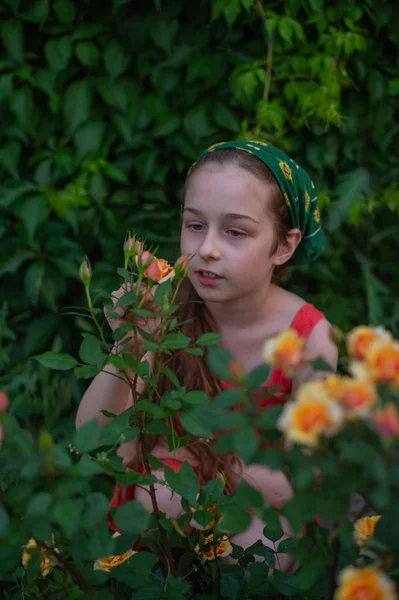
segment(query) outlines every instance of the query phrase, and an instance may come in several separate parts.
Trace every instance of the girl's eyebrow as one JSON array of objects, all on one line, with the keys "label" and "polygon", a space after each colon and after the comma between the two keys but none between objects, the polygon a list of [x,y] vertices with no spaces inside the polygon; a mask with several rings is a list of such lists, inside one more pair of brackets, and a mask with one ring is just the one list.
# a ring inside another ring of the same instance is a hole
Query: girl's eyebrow
[{"label": "girl's eyebrow", "polygon": [[[238,220],[239,219],[244,219],[249,220],[259,225],[259,222],[247,215],[244,215],[236,213],[222,213],[222,217],[232,219]],[[187,211],[199,216],[203,216],[203,214],[200,210],[189,207],[184,207],[183,212]]]}]

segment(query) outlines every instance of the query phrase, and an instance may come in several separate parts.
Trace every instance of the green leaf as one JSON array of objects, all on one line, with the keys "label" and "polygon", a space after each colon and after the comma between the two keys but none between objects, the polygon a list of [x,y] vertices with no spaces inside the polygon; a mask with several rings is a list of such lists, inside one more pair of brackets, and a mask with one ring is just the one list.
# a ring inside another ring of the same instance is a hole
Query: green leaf
[{"label": "green leaf", "polygon": [[18,121],[20,121],[28,130],[31,124],[34,107],[33,95],[31,88],[27,86],[22,86],[14,92],[11,100],[10,107],[14,113]]},{"label": "green leaf", "polygon": [[191,342],[191,339],[180,332],[175,333],[171,333],[166,335],[162,344],[162,348],[165,349],[172,350],[184,348],[188,346]]},{"label": "green leaf", "polygon": [[225,104],[217,103],[213,108],[213,116],[216,123],[221,127],[236,134],[240,132],[240,120]]},{"label": "green leaf", "polygon": [[0,165],[10,174],[17,179],[19,178],[19,173],[18,164],[20,159],[21,149],[20,144],[15,141],[9,141],[0,148]]},{"label": "green leaf", "polygon": [[199,436],[212,437],[212,430],[209,426],[200,415],[194,411],[187,411],[180,414],[180,421],[182,426],[184,430],[194,435]]},{"label": "green leaf", "polygon": [[184,403],[186,403],[190,405],[201,405],[207,403],[209,400],[209,398],[205,392],[199,390],[195,390],[185,394],[182,399]]},{"label": "green leaf", "polygon": [[225,349],[214,346],[209,346],[207,353],[207,361],[209,366],[213,372],[218,378],[223,380],[228,381],[230,377],[230,363],[233,358],[230,352]]},{"label": "green leaf", "polygon": [[46,367],[55,370],[68,370],[73,368],[77,365],[77,360],[73,357],[67,354],[63,353],[58,353],[49,351],[37,356],[32,357]]},{"label": "green leaf", "polygon": [[314,369],[318,371],[324,371],[329,372],[334,374],[335,370],[331,365],[331,364],[327,362],[321,357],[316,358],[309,361],[313,368]]},{"label": "green leaf", "polygon": [[215,345],[220,342],[221,338],[221,336],[219,333],[215,333],[211,332],[213,333],[207,333],[202,335],[196,340],[196,344],[199,345]]},{"label": "green leaf", "polygon": [[266,546],[259,540],[253,544],[245,549],[244,555],[246,556],[251,555],[260,556],[264,558],[266,563],[274,569],[276,560],[275,553],[270,547]]},{"label": "green leaf", "polygon": [[170,281],[166,281],[157,287],[155,291],[154,298],[154,304],[158,306],[162,306],[166,300],[168,302],[172,292],[172,285]]},{"label": "green leaf", "polygon": [[92,98],[90,86],[87,79],[82,79],[72,83],[66,90],[63,105],[64,114],[66,122],[70,131],[74,132],[79,125],[89,119],[91,108]]},{"label": "green leaf", "polygon": [[177,472],[174,472],[171,468],[165,465],[164,467],[165,479],[173,491],[181,496],[189,502],[191,506],[196,507],[197,505],[196,497],[199,492],[199,483],[193,468],[185,461],[182,465],[181,469]]},{"label": "green leaf", "polygon": [[81,41],[76,44],[75,49],[75,53],[80,62],[84,65],[89,67],[93,67],[97,65],[99,61],[100,56],[100,52],[97,46],[94,42],[90,41]]},{"label": "green leaf", "polygon": [[97,365],[102,363],[107,357],[107,356],[104,352],[102,344],[100,340],[95,336],[91,334],[85,333],[83,335],[83,341],[80,346],[79,355],[82,361],[90,365]]},{"label": "green leaf", "polygon": [[49,11],[49,0],[35,0],[31,5],[28,10],[22,13],[22,17],[27,20],[36,23],[44,23],[48,17]]},{"label": "green leaf", "polygon": [[151,515],[146,511],[141,503],[133,500],[133,501],[127,503],[120,508],[117,508],[113,513],[114,519],[117,526],[124,532],[132,534],[139,535],[147,529],[149,525]]},{"label": "green leaf", "polygon": [[21,216],[30,241],[33,241],[35,232],[40,225],[46,221],[49,211],[44,195],[38,195],[27,199],[20,211]]},{"label": "green leaf", "polygon": [[174,385],[177,388],[181,387],[180,386],[180,382],[176,376],[171,370],[169,367],[165,366],[163,368],[163,372]]},{"label": "green leaf", "polygon": [[347,217],[355,202],[363,202],[365,197],[370,194],[370,175],[369,171],[363,168],[359,168],[344,174],[339,177],[339,182],[334,191],[334,196],[336,199],[331,208],[328,221],[328,227],[331,232],[335,231],[340,227]]},{"label": "green leaf", "polygon": [[59,524],[63,530],[65,535],[70,538],[81,528],[81,520],[84,504],[84,500],[81,498],[77,498],[71,499],[67,498],[59,501],[55,506],[52,513],[52,520]]},{"label": "green leaf", "polygon": [[192,355],[201,356],[203,355],[203,350],[200,348],[185,348],[184,351],[185,352]]},{"label": "green leaf", "polygon": [[22,22],[18,20],[14,19],[5,22],[2,27],[2,36],[5,47],[13,59],[20,63],[22,63],[24,59],[24,32]]},{"label": "green leaf", "polygon": [[49,39],[44,46],[44,51],[48,65],[52,71],[57,72],[64,70],[68,66],[72,53],[72,40],[70,36],[62,36],[64,37]]},{"label": "green leaf", "polygon": [[95,366],[87,365],[83,365],[85,366],[75,367],[74,372],[74,376],[78,379],[86,379],[95,377],[98,373],[99,372],[97,367]]},{"label": "green leaf", "polygon": [[77,452],[81,453],[90,451],[99,446],[100,432],[97,420],[93,420],[83,424],[75,433],[73,442],[72,443],[73,447],[76,448]]},{"label": "green leaf", "polygon": [[178,129],[179,129],[181,123],[181,119],[180,115],[167,112],[159,117],[156,122],[153,132],[154,137],[166,137],[170,135]]},{"label": "green leaf", "polygon": [[171,53],[173,41],[178,30],[179,25],[177,19],[153,19],[150,29],[150,35],[155,45],[164,50],[169,54]]},{"label": "green leaf", "polygon": [[130,60],[129,56],[125,52],[122,45],[116,40],[114,39],[107,42],[104,51],[104,59],[105,67],[111,79],[116,79],[120,75],[125,72],[129,64]]},{"label": "green leaf", "polygon": [[217,527],[218,530],[229,533],[234,534],[240,533],[246,530],[250,526],[251,522],[251,516],[246,509],[241,509],[235,506],[231,507],[223,508],[223,516]]},{"label": "green leaf", "polygon": [[0,538],[4,536],[6,536],[8,529],[9,521],[9,517],[4,506],[0,503]]},{"label": "green leaf", "polygon": [[245,386],[249,393],[253,392],[260,389],[267,381],[270,375],[271,367],[265,364],[261,364],[254,368],[248,375],[245,382]]},{"label": "green leaf", "polygon": [[27,516],[32,517],[39,517],[47,514],[50,509],[53,500],[52,493],[45,491],[39,492],[30,498],[27,506],[26,511]]},{"label": "green leaf", "polygon": [[53,10],[56,18],[61,25],[68,25],[72,24],[75,19],[76,14],[75,3],[71,0],[54,0],[53,6]]}]

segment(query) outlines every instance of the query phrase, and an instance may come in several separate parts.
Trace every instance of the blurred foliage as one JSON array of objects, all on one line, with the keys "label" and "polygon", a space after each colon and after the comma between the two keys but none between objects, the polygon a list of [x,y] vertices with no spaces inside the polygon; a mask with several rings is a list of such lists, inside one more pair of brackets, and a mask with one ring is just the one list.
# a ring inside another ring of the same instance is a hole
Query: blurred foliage
[{"label": "blurred foliage", "polygon": [[215,0],[211,2],[120,0],[3,0],[0,4],[1,57],[0,64],[0,256],[0,386],[26,399],[34,413],[35,398],[41,398],[47,421],[55,411],[44,398],[62,396],[58,411],[78,400],[82,392],[63,375],[49,381],[27,357],[46,349],[76,351],[83,332],[92,331],[78,315],[66,315],[65,306],[82,304],[82,293],[77,281],[78,266],[84,254],[89,254],[94,264],[94,285],[109,291],[118,286],[114,267],[121,263],[121,241],[129,228],[160,247],[163,256],[170,259],[177,254],[179,231],[179,205],[186,171],[200,149],[223,139],[257,137],[282,147],[311,172],[319,192],[328,236],[328,248],[325,258],[309,268],[296,269],[287,278],[287,286],[316,304],[336,324],[346,329],[359,322],[381,323],[397,332],[399,320],[396,259],[398,248],[399,173],[397,112],[399,89],[398,49],[399,35],[399,6],[395,1],[315,0],[277,0],[271,4],[257,0]]}]

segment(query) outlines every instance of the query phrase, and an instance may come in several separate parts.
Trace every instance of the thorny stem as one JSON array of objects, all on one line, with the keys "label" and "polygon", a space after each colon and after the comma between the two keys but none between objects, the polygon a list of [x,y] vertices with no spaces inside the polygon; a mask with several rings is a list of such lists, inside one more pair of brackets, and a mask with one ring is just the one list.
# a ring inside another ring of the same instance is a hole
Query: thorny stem
[{"label": "thorny stem", "polygon": [[49,551],[55,556],[58,561],[71,575],[78,584],[83,588],[92,596],[95,592],[95,590],[85,578],[82,574],[78,568],[71,564],[61,555],[59,551],[54,548],[50,545],[44,542],[42,542],[36,539],[37,544],[41,547]]}]

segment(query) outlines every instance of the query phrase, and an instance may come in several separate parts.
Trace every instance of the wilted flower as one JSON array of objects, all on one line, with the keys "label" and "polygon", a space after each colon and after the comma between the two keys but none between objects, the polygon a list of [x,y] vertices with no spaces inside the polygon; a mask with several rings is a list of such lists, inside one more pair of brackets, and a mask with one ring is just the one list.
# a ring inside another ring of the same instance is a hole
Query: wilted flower
[{"label": "wilted flower", "polygon": [[[106,558],[98,559],[94,562],[93,570],[101,570],[105,572],[110,572],[111,569],[118,566],[130,558],[132,555],[138,553],[132,549],[129,549],[128,551],[120,555],[112,555]],[[121,536],[120,532],[116,531],[111,537],[114,539]]]},{"label": "wilted flower", "polygon": [[371,379],[375,382],[389,384],[399,388],[399,342],[382,339],[377,339],[369,345],[365,358],[365,367]]},{"label": "wilted flower", "polygon": [[299,335],[296,330],[290,328],[281,332],[279,335],[265,343],[263,353],[265,361],[269,364],[287,371],[293,370],[300,366],[305,361],[304,350],[306,340]]},{"label": "wilted flower", "polygon": [[85,257],[80,266],[79,275],[80,279],[87,288],[89,286],[92,276],[92,271],[90,263],[88,257]]},{"label": "wilted flower", "polygon": [[330,399],[324,390],[322,382],[310,382],[301,386],[295,400],[290,402],[285,405],[283,412],[278,421],[277,426],[280,430],[284,431],[287,438],[297,443],[309,446],[316,446],[321,436],[324,435],[329,436],[335,433],[343,421],[343,411],[340,405],[336,402]]},{"label": "wilted flower", "polygon": [[8,395],[2,390],[0,390],[0,414],[6,412],[7,408],[8,410],[9,402]]},{"label": "wilted flower", "polygon": [[366,540],[374,535],[375,528],[377,524],[381,517],[379,514],[374,516],[367,516],[363,518],[358,519],[354,524],[354,538],[357,544],[361,546],[364,542]]},{"label": "wilted flower", "polygon": [[382,572],[372,567],[368,567],[361,569],[357,569],[351,566],[342,570],[339,576],[339,584],[333,600],[396,600],[395,584]]},{"label": "wilted flower", "polygon": [[209,546],[209,550],[201,550],[199,544],[195,546],[194,550],[197,554],[201,556],[206,560],[213,560],[217,557],[224,557],[230,555],[232,551],[232,547],[227,536],[217,539],[215,535],[211,534],[206,537],[202,546],[203,547]]},{"label": "wilted flower", "polygon": [[380,434],[384,437],[391,439],[395,439],[399,438],[399,413],[397,407],[392,403],[388,403],[382,408],[374,412],[372,420],[376,428]]},{"label": "wilted flower", "polygon": [[389,331],[381,327],[374,327],[360,326],[355,328],[348,334],[347,341],[347,348],[349,355],[358,360],[363,360],[371,343],[378,339],[382,339],[389,340],[393,338]]},{"label": "wilted flower", "polygon": [[[53,568],[57,563],[56,559],[46,548],[42,547],[40,549],[40,568],[42,577],[46,577],[51,572]],[[30,540],[23,546],[22,559],[22,564],[25,569],[32,556],[32,555],[28,550],[36,549],[38,546],[36,541],[34,538],[30,538]]]}]

